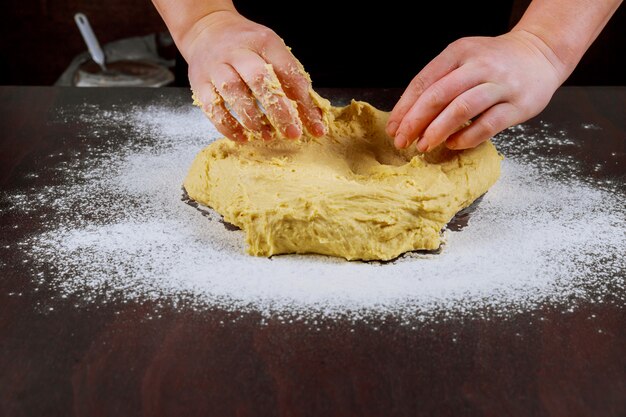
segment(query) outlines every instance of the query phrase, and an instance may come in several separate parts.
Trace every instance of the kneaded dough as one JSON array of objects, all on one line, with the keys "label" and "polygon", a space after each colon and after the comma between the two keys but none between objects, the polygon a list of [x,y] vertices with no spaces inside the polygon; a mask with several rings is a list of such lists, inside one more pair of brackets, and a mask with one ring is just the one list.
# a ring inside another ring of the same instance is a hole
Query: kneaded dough
[{"label": "kneaded dough", "polygon": [[455,214],[487,191],[499,177],[501,157],[491,142],[486,142],[474,149],[453,152],[442,146],[427,154],[421,154],[413,146],[405,150],[397,150],[384,130],[388,115],[367,103],[355,101],[345,107],[331,107],[327,100],[315,96],[323,111],[329,128],[329,134],[319,139],[306,135],[299,141],[277,140],[270,142],[255,140],[241,146],[225,138],[215,141],[197,155],[184,182],[184,187],[192,199],[217,211],[229,222],[245,231],[249,254],[260,256],[293,253],[316,253],[342,257],[349,260],[390,260],[408,251],[438,249],[442,240],[442,230]]}]

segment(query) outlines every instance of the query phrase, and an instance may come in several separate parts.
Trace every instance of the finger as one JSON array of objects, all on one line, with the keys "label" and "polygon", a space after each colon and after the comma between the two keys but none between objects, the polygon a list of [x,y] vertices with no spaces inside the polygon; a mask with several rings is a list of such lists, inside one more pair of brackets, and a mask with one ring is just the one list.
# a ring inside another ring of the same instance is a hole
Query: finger
[{"label": "finger", "polygon": [[430,124],[417,144],[418,150],[422,152],[430,151],[443,142],[463,125],[472,119],[499,102],[505,97],[504,90],[500,85],[492,83],[483,83],[463,93],[454,99]]},{"label": "finger", "polygon": [[426,65],[413,79],[393,109],[387,123],[386,132],[394,138],[401,122],[407,113],[412,107],[418,98],[434,83],[455,69],[459,66],[459,62],[455,55],[446,49]]},{"label": "finger", "polygon": [[264,51],[263,56],[267,62],[272,63],[277,76],[288,98],[296,102],[300,117],[304,125],[311,134],[316,137],[320,137],[326,134],[326,128],[323,121],[321,109],[315,104],[310,94],[311,86],[311,82],[309,77],[300,63],[280,40],[276,40],[275,44],[270,46]]},{"label": "finger", "polygon": [[252,132],[266,140],[272,139],[272,128],[265,116],[256,104],[256,100],[248,87],[243,81],[237,72],[229,64],[221,64],[212,71],[212,83],[225,102],[229,104],[231,109],[239,118],[240,123]]},{"label": "finger", "polygon": [[492,107],[485,112],[469,126],[451,135],[446,142],[446,146],[451,149],[463,149],[472,148],[489,139],[506,128],[522,121],[518,110],[512,103],[499,103]]},{"label": "finger", "polygon": [[258,55],[252,51],[244,50],[239,50],[231,59],[231,64],[245,82],[264,108],[267,116],[272,125],[287,138],[294,139],[299,138],[302,133],[302,126],[298,115],[296,106],[291,102],[284,92],[274,71],[272,65],[268,64]]},{"label": "finger", "polygon": [[397,148],[405,148],[421,136],[424,131],[431,123],[457,96],[481,83],[484,77],[482,72],[473,70],[471,66],[466,65],[456,69],[434,83],[420,96],[409,110],[401,121],[396,133],[394,143]]},{"label": "finger", "polygon": [[202,109],[205,114],[211,121],[219,132],[230,139],[240,143],[246,142],[247,138],[243,127],[228,110],[225,105],[223,98],[218,93],[213,84],[209,83],[204,83],[199,87],[194,89],[202,105]]}]

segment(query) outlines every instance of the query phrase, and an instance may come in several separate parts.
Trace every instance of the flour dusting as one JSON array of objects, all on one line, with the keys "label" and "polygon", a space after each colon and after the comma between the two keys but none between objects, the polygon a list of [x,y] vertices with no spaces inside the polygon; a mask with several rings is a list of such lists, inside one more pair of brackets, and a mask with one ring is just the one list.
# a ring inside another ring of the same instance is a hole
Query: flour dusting
[{"label": "flour dusting", "polygon": [[[259,311],[267,315],[278,313],[364,316],[368,314],[427,317],[437,314],[504,314],[531,309],[547,302],[573,309],[578,301],[613,300],[624,304],[626,260],[626,197],[623,184],[609,180],[596,181],[580,175],[580,166],[564,150],[578,146],[563,133],[554,137],[522,125],[499,135],[494,142],[505,156],[501,178],[479,203],[462,231],[445,231],[447,244],[439,254],[409,253],[390,263],[347,262],[340,259],[311,255],[276,256],[270,259],[251,257],[245,253],[244,233],[226,228],[218,214],[206,208],[201,211],[183,201],[181,185],[195,153],[219,136],[198,109],[161,106],[135,108],[131,113],[84,106],[80,122],[89,126],[81,149],[66,162],[43,168],[40,177],[48,170],[63,178],[59,183],[8,196],[12,209],[37,214],[46,209],[43,230],[21,243],[41,281],[52,285],[62,294],[84,294],[87,301],[95,293],[109,298],[154,299],[190,303],[197,307],[214,306],[235,311]],[[554,156],[542,156],[549,150]]]}]

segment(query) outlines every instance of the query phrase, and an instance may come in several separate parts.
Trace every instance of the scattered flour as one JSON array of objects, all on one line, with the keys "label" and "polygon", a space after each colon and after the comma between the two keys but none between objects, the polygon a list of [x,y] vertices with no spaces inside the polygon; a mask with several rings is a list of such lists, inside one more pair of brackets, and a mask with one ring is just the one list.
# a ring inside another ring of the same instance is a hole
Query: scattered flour
[{"label": "scattered flour", "polygon": [[[225,227],[220,216],[208,209],[200,211],[183,201],[181,183],[197,151],[219,136],[198,109],[163,106],[135,108],[131,113],[85,106],[80,121],[90,127],[82,140],[82,149],[69,156],[72,161],[49,166],[64,179],[57,184],[8,196],[13,207],[38,216],[46,208],[44,231],[19,244],[26,250],[40,282],[53,285],[61,295],[81,293],[86,301],[97,295],[111,298],[164,300],[169,302],[275,314],[304,315],[308,314],[365,316],[369,314],[427,318],[437,314],[507,314],[549,303],[571,309],[580,301],[606,303],[608,293],[618,303],[624,304],[626,260],[626,199],[623,185],[609,180],[596,181],[579,176],[575,158],[566,156],[566,150],[578,146],[562,132],[556,138],[523,125],[509,130],[495,139],[505,157],[501,180],[484,196],[461,231],[446,231],[447,243],[440,254],[409,253],[390,263],[349,262],[322,256],[277,256],[269,259],[247,256],[243,233]],[[557,151],[555,157],[541,156],[545,150]]]}]

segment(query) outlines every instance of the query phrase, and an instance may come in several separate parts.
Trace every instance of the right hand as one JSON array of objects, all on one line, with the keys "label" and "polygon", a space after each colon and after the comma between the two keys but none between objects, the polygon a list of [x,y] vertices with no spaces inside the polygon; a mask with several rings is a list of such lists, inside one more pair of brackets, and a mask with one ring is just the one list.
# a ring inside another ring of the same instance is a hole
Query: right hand
[{"label": "right hand", "polygon": [[[311,82],[298,60],[293,56],[280,37],[267,27],[255,23],[232,11],[218,11],[201,18],[189,32],[190,36],[182,42],[181,51],[188,63],[190,84],[196,96],[203,103],[203,109],[220,133],[237,142],[247,141],[246,130],[266,140],[271,140],[277,131],[286,138],[297,139],[302,135],[303,126],[315,137],[323,136],[326,132],[321,110],[315,104],[310,94]],[[226,105],[238,116],[238,121],[229,111]],[[257,105],[257,99],[263,110]]]}]

